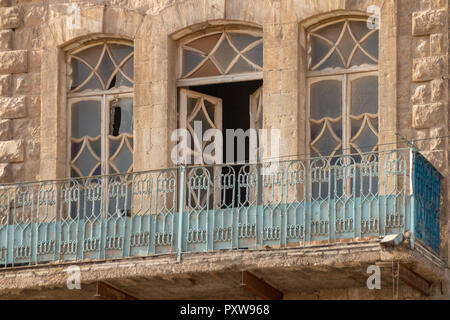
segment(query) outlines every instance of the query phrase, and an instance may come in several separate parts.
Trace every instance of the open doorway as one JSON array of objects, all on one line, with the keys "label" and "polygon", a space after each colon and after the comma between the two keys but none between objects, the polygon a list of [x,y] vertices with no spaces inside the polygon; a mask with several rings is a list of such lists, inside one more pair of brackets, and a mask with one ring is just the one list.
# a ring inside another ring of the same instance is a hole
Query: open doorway
[{"label": "open doorway", "polygon": [[[234,182],[237,187],[238,184],[239,174],[243,166],[242,163],[248,163],[250,159],[250,141],[249,137],[245,137],[245,150],[244,154],[238,152],[238,140],[233,136],[227,137],[226,130],[231,129],[236,130],[240,129],[244,132],[251,128],[258,130],[262,128],[262,80],[254,80],[252,81],[214,84],[188,87],[181,89],[179,108],[180,106],[180,127],[186,127],[199,120],[207,125],[213,123],[213,127],[222,130],[223,142],[223,163],[231,164],[235,174]],[[225,190],[225,196],[221,201],[222,205],[227,207],[232,204],[240,206],[248,206],[250,196],[245,188],[237,188]],[[227,144],[233,145],[234,150],[233,155],[227,154]],[[200,105],[204,105],[204,110],[199,110]],[[233,139],[233,141],[227,141],[227,139]],[[204,118],[208,118],[206,122]]]},{"label": "open doorway", "polygon": [[[232,129],[234,130],[241,129],[245,132],[250,128],[250,96],[262,86],[263,80],[255,80],[253,81],[226,83],[198,86],[188,87],[189,90],[220,98],[222,101],[222,131],[224,139],[223,148],[223,161],[226,162],[226,159],[230,159],[227,155],[226,144],[227,146],[226,135],[226,129]],[[237,144],[234,142],[234,158],[231,162],[233,163],[249,161],[249,139],[246,139],[245,144],[245,159],[238,159]]]}]

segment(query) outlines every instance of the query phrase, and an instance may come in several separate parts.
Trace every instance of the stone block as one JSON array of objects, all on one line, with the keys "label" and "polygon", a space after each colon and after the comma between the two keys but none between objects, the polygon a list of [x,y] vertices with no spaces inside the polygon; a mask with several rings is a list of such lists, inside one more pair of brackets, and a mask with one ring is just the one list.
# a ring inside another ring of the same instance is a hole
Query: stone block
[{"label": "stone block", "polygon": [[0,120],[0,141],[4,141],[9,140],[12,138],[11,121],[12,120],[6,119],[2,120]]},{"label": "stone block", "polygon": [[10,30],[0,30],[0,51],[4,51],[11,50],[12,48],[12,44],[11,46],[12,40],[12,31]]},{"label": "stone block", "polygon": [[444,105],[440,103],[433,103],[435,104],[415,105],[413,107],[413,114],[412,125],[414,129],[422,129],[429,128],[434,126],[442,120],[442,114],[444,111]]},{"label": "stone block", "polygon": [[445,84],[444,80],[440,79],[435,80],[431,81],[431,100],[434,102],[438,102],[442,100],[445,96]]},{"label": "stone block", "polygon": [[446,8],[443,9],[426,11],[414,12],[412,18],[412,32],[414,36],[441,32],[445,30],[447,17],[448,14]]},{"label": "stone block", "polygon": [[7,163],[0,163],[0,183],[7,183],[9,178],[9,166],[11,166]]},{"label": "stone block", "polygon": [[435,56],[437,56],[444,55],[446,51],[445,40],[446,34],[432,34],[430,37],[430,55]]},{"label": "stone block", "polygon": [[419,58],[413,60],[413,81],[418,82],[423,81],[427,81],[442,77],[447,68],[447,56],[431,56],[433,57]]},{"label": "stone block", "polygon": [[7,29],[18,28],[21,24],[21,13],[19,7],[15,6],[13,7],[0,7],[0,29]]},{"label": "stone block", "polygon": [[28,64],[27,57],[27,50],[15,50],[13,51],[0,52],[0,74],[19,73],[26,73]]},{"label": "stone block", "polygon": [[419,104],[424,104],[428,102],[429,102],[430,96],[430,91],[429,86],[424,84],[416,87],[413,94],[411,98],[411,102],[416,105]]},{"label": "stone block", "polygon": [[11,96],[12,91],[11,90],[11,75],[0,75],[0,96],[7,96],[5,97]]},{"label": "stone block", "polygon": [[29,78],[28,74],[21,74],[14,77],[14,93],[17,94],[27,94],[29,90]]},{"label": "stone block", "polygon": [[21,96],[23,97],[10,97],[12,98],[4,97],[0,97],[0,118],[8,119],[21,118],[26,116],[26,108],[25,97]]},{"label": "stone block", "polygon": [[0,141],[0,162],[5,163],[23,162],[24,158],[24,147],[23,140],[11,140],[7,141]]}]

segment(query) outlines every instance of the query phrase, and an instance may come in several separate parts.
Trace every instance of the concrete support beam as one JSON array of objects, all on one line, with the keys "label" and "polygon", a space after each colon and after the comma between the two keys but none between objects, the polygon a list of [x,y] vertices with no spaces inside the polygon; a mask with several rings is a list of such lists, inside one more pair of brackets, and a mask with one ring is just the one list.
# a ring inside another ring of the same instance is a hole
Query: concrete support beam
[{"label": "concrete support beam", "polygon": [[262,279],[255,276],[251,273],[247,271],[242,271],[242,281],[241,285],[247,290],[251,293],[262,299],[267,300],[282,300],[283,293],[278,290],[267,283]]},{"label": "concrete support beam", "polygon": [[96,298],[104,300],[138,300],[138,299],[111,285],[107,283],[102,281],[98,281],[97,284],[97,288],[95,296]]},{"label": "concrete support beam", "polygon": [[401,280],[408,285],[417,290],[425,295],[429,296],[430,294],[430,284],[423,278],[417,274],[407,268],[403,265],[399,263],[398,270],[398,275],[400,280]]}]

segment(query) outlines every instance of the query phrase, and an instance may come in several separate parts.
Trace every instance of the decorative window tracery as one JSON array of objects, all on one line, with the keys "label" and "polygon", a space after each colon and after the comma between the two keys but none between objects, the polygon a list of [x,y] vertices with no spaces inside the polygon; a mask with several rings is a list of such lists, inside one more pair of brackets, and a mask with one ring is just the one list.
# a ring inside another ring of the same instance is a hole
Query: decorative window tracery
[{"label": "decorative window tracery", "polygon": [[133,47],[123,42],[109,41],[104,41],[70,53],[69,58],[69,72],[71,83],[68,94],[69,116],[69,130],[70,144],[69,158],[70,176],[77,177],[126,172],[132,171],[133,155]]},{"label": "decorative window tracery", "polygon": [[378,30],[367,28],[366,20],[358,19],[342,19],[312,29],[308,35],[309,68],[308,79],[309,131],[310,138],[309,142],[311,153],[315,156],[321,156],[332,157],[337,155],[353,153],[362,153],[377,150],[379,134],[378,115]]},{"label": "decorative window tracery", "polygon": [[181,48],[182,62],[181,79],[226,75],[256,72],[261,72],[263,64],[263,43],[262,36],[256,33],[240,31],[221,31],[191,40],[183,44]]}]

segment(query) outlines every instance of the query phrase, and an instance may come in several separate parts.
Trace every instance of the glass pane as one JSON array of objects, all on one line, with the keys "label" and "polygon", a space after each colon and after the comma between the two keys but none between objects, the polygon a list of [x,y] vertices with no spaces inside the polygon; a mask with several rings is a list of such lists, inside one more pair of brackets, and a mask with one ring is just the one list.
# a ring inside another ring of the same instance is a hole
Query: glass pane
[{"label": "glass pane", "polygon": [[322,70],[328,68],[343,68],[345,67],[341,57],[340,57],[336,51],[334,51],[328,58],[318,69],[318,70]]},{"label": "glass pane", "polygon": [[378,117],[377,118],[371,119],[369,119],[369,120],[372,125],[376,130],[378,133],[379,128],[379,124]]},{"label": "glass pane", "polygon": [[345,62],[347,62],[351,53],[354,48],[356,44],[352,37],[351,36],[348,30],[348,28],[346,28],[343,36],[338,46],[339,50],[340,50],[344,57]]},{"label": "glass pane", "polygon": [[183,50],[183,55],[184,64],[183,62],[184,67],[183,72],[184,75],[188,73],[194,69],[196,67],[204,60],[205,56],[199,53],[189,50],[184,49],[186,50]]},{"label": "glass pane", "polygon": [[195,98],[188,97],[187,100],[187,118],[189,118],[194,110],[198,100],[199,99]]},{"label": "glass pane", "polygon": [[323,59],[328,53],[331,50],[332,46],[323,40],[314,36],[311,36],[311,67],[313,67]]},{"label": "glass pane", "polygon": [[80,157],[75,161],[73,165],[77,167],[81,172],[83,176],[90,176],[91,171],[98,165],[99,165],[99,161],[93,157],[91,153],[87,147],[85,147],[82,152]]},{"label": "glass pane", "polygon": [[96,156],[100,158],[101,156],[101,139],[99,139],[95,141],[89,141],[89,143]]},{"label": "glass pane", "polygon": [[215,106],[214,104],[210,102],[205,99],[204,102],[206,111],[212,123],[213,122],[214,124],[215,118]]},{"label": "glass pane", "polygon": [[333,24],[329,26],[323,28],[319,30],[315,31],[315,33],[319,34],[334,43],[337,41],[342,31],[343,25],[344,27],[344,22],[340,22],[340,23]]},{"label": "glass pane", "polygon": [[128,56],[132,51],[133,53],[133,48],[129,46],[125,45],[117,44],[110,44],[109,47],[111,51],[113,57],[118,65],[122,62],[122,60]]},{"label": "glass pane", "polygon": [[80,57],[84,60],[87,61],[89,65],[93,68],[97,65],[98,61],[100,58],[101,53],[104,47],[103,43],[102,45],[99,45],[89,48],[78,53],[75,55]]},{"label": "glass pane", "polygon": [[326,129],[321,137],[317,142],[313,144],[314,148],[318,150],[321,154],[323,156],[327,156],[332,154],[336,147],[340,144],[332,135],[329,131],[330,130]]},{"label": "glass pane", "polygon": [[378,142],[378,138],[377,137],[367,125],[366,126],[360,135],[355,141],[355,142],[359,148],[362,152],[370,152]]},{"label": "glass pane", "polygon": [[206,55],[208,55],[214,47],[219,39],[220,39],[221,34],[216,34],[208,36],[192,41],[194,42],[192,42],[188,43],[188,46],[199,50],[205,54]]},{"label": "glass pane", "polygon": [[379,35],[377,30],[375,33],[371,35],[362,43],[362,47],[370,54],[374,57],[378,59],[378,53],[379,39]]},{"label": "glass pane", "polygon": [[350,21],[350,27],[353,33],[358,41],[362,39],[368,32],[373,31],[367,27],[367,23],[364,21]]},{"label": "glass pane", "polygon": [[71,130],[72,132],[71,134],[73,138],[80,138],[84,136],[88,136],[93,137],[99,136],[101,131],[101,114],[100,101],[88,100],[75,103],[72,105],[71,120],[72,126]]},{"label": "glass pane", "polygon": [[129,149],[125,142],[117,155],[113,160],[112,158],[112,163],[116,166],[120,173],[121,172],[127,172],[130,168],[132,164],[133,158],[132,154]]},{"label": "glass pane", "polygon": [[364,53],[358,48],[355,53],[349,66],[371,65],[376,65],[376,62],[375,62],[371,59]]},{"label": "glass pane", "polygon": [[333,122],[330,121],[330,125],[335,135],[341,139],[342,139],[342,121],[340,120]]},{"label": "glass pane", "polygon": [[256,37],[248,34],[232,33],[231,35],[231,39],[236,48],[240,51],[244,49],[249,45],[254,42],[262,38],[260,37]]},{"label": "glass pane", "polygon": [[351,115],[359,115],[364,113],[377,114],[378,112],[378,77],[374,76],[370,76],[368,77],[360,78],[352,81],[351,90]]},{"label": "glass pane", "polygon": [[114,65],[110,58],[108,53],[106,51],[105,54],[100,65],[98,69],[99,74],[102,78],[107,87],[108,87],[107,81],[114,71],[115,69]]},{"label": "glass pane", "polygon": [[323,128],[326,124],[324,123],[318,124],[310,123],[310,131],[311,129],[310,137],[311,141],[314,141],[318,137],[321,132]]},{"label": "glass pane", "polygon": [[77,87],[86,80],[86,78],[90,75],[92,71],[82,62],[75,59],[71,59],[72,75],[72,81],[71,90],[75,89]]},{"label": "glass pane", "polygon": [[261,44],[257,45],[257,46],[245,53],[244,54],[249,60],[258,65],[262,67],[263,65],[263,45]]},{"label": "glass pane", "polygon": [[256,68],[251,65],[241,57],[240,57],[236,63],[233,66],[229,72],[230,74],[241,73],[258,71]]},{"label": "glass pane", "polygon": [[208,60],[203,66],[191,75],[191,77],[197,77],[214,76],[222,74],[220,72],[211,60]]},{"label": "glass pane", "polygon": [[88,82],[82,87],[78,90],[77,91],[90,90],[101,89],[99,90],[103,89],[103,86],[100,81],[98,77],[94,74]]},{"label": "glass pane", "polygon": [[71,145],[71,160],[72,160],[77,156],[81,149],[81,147],[83,144],[83,142],[78,143],[72,142]]},{"label": "glass pane", "polygon": [[341,81],[337,80],[324,80],[312,84],[310,90],[310,102],[311,118],[314,119],[319,120],[325,117],[337,118],[341,116],[342,112],[342,86]]},{"label": "glass pane", "polygon": [[353,138],[359,131],[363,123],[363,119],[358,120],[356,119],[351,119],[351,137]]},{"label": "glass pane", "polygon": [[237,53],[230,45],[227,39],[225,37],[215,52],[214,55],[215,60],[219,63],[220,68],[224,71],[226,70],[230,63],[235,57]]},{"label": "glass pane", "polygon": [[114,139],[110,139],[109,146],[110,151],[109,155],[110,157],[114,155],[118,149],[119,145],[120,147],[121,139],[116,140]]},{"label": "glass pane", "polygon": [[130,78],[133,79],[134,77],[134,56],[132,56],[121,68],[124,73]]}]

